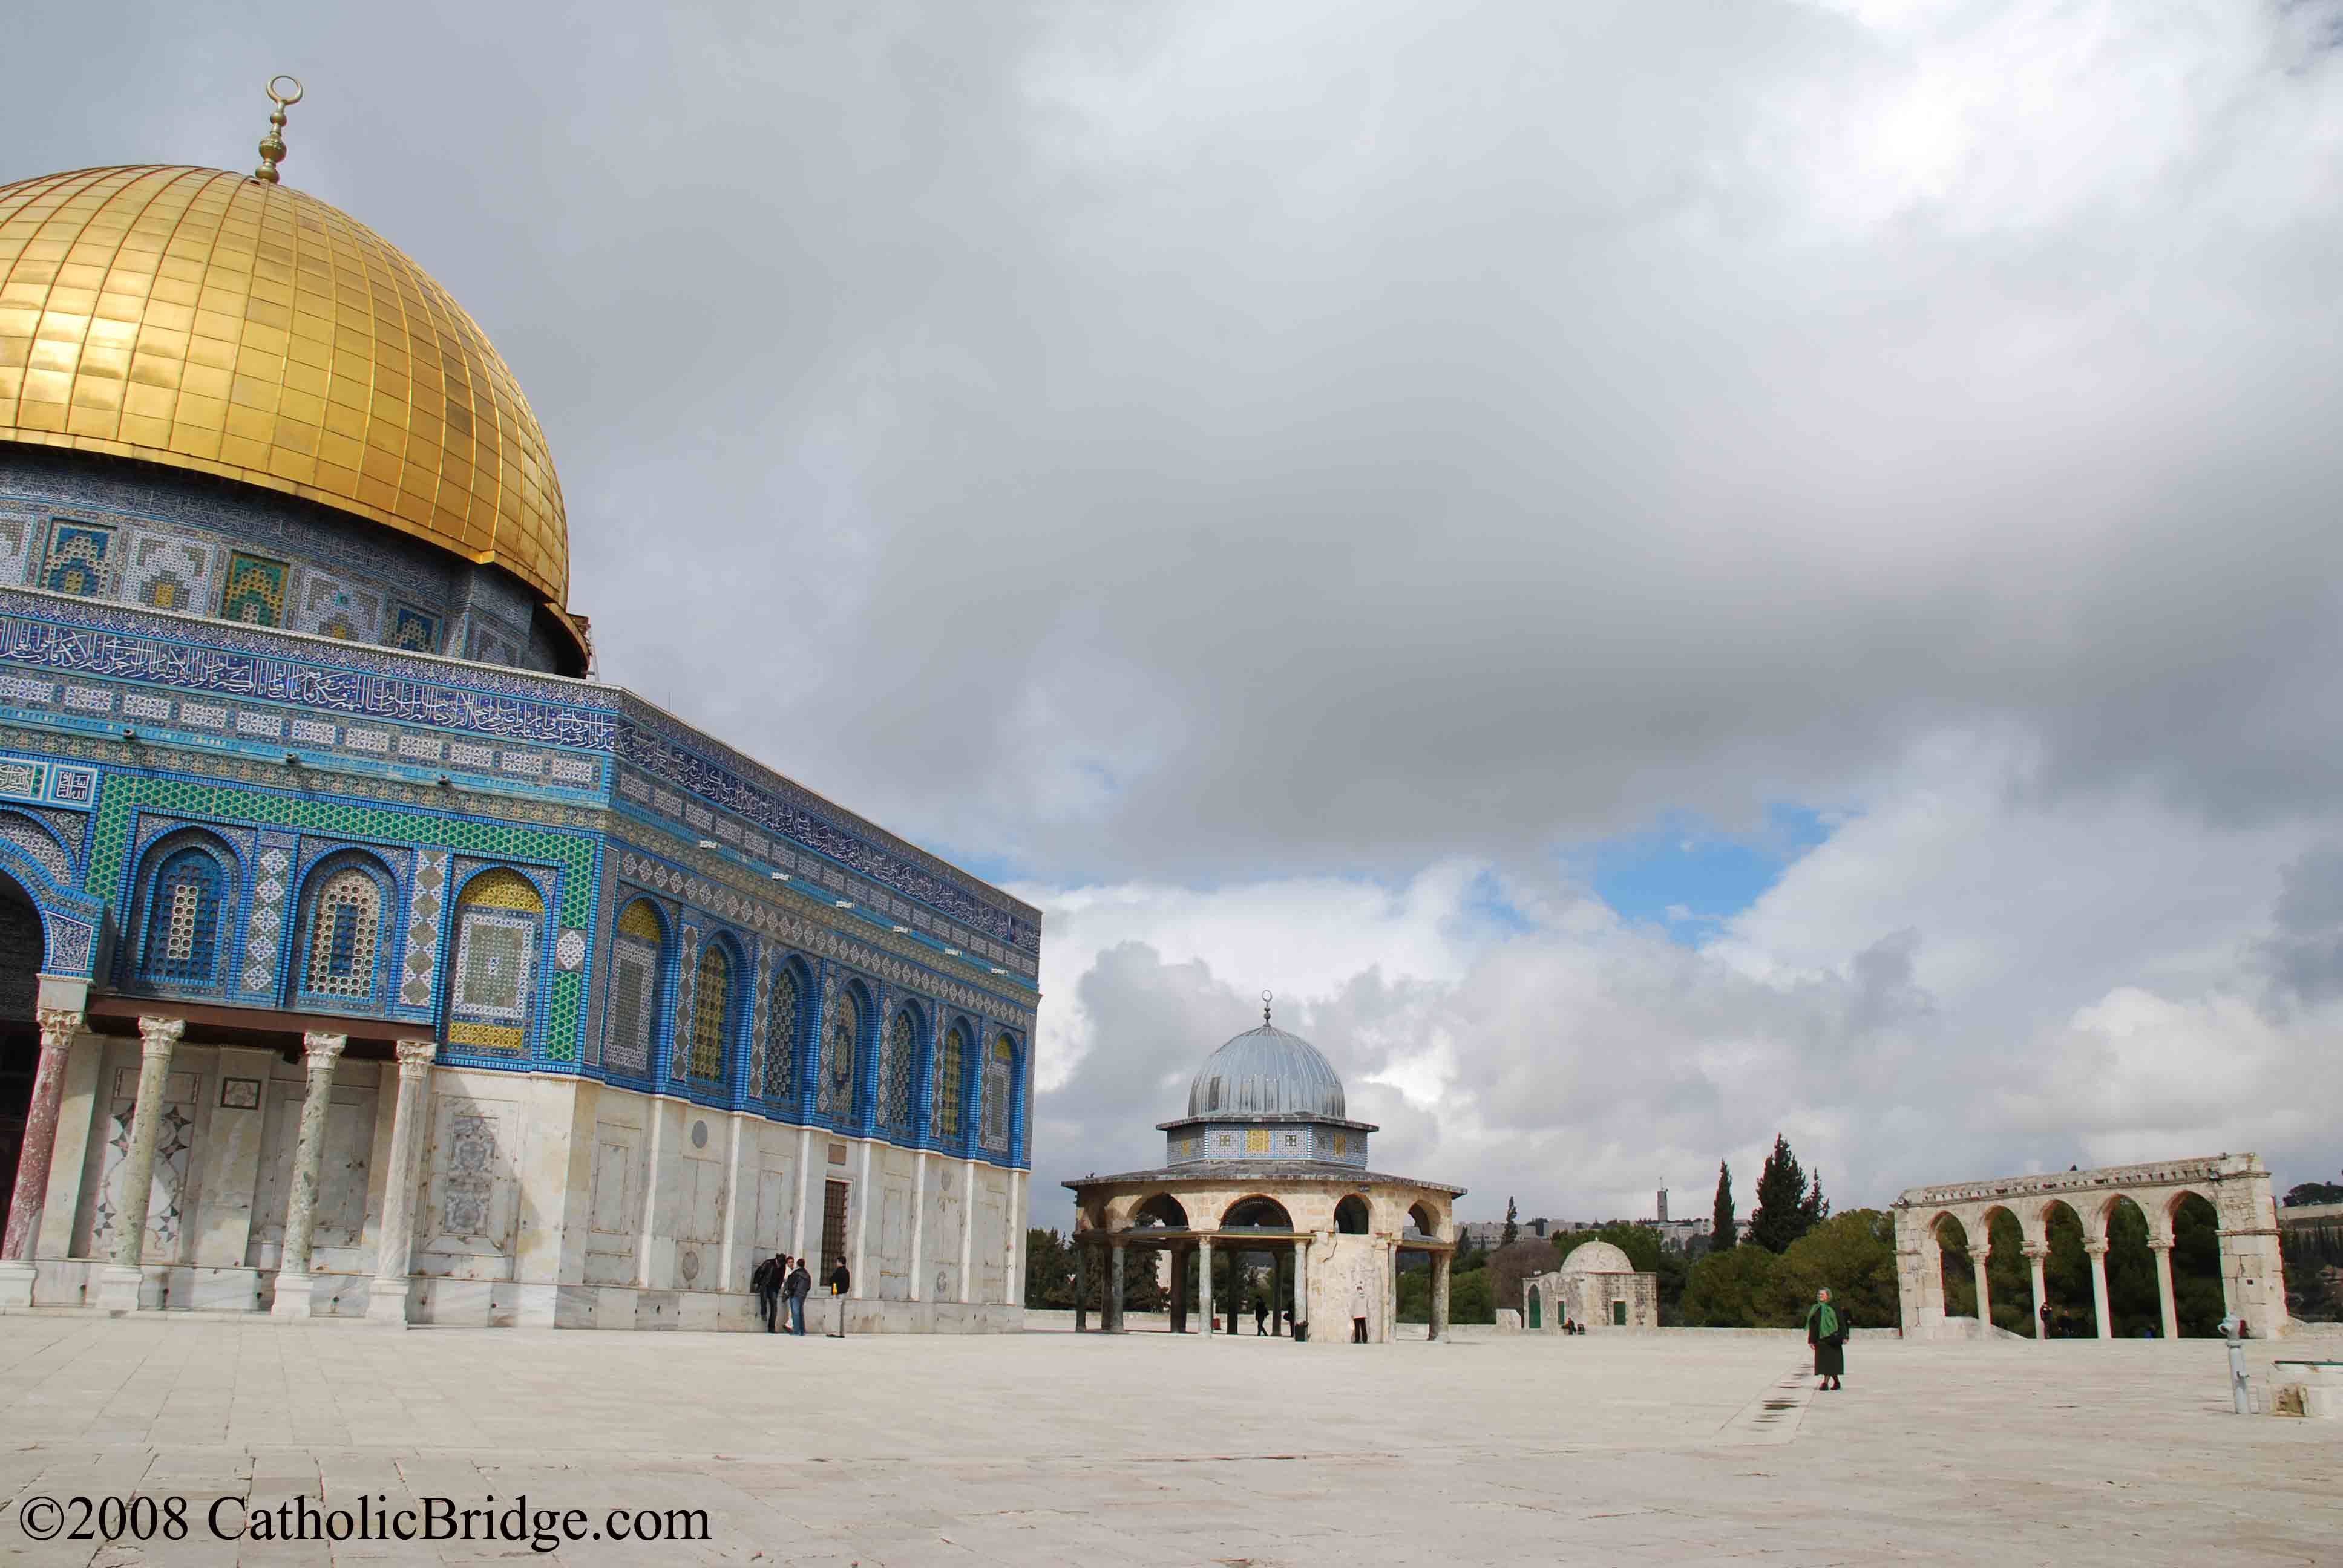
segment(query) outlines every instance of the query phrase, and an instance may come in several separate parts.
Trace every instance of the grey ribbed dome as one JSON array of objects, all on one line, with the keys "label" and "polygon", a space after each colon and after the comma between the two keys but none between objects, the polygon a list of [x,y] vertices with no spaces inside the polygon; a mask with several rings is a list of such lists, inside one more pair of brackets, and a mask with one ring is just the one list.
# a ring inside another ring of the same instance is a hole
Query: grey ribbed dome
[{"label": "grey ribbed dome", "polygon": [[1266,1023],[1231,1039],[1207,1060],[1192,1083],[1188,1116],[1302,1114],[1342,1119],[1346,1116],[1343,1085],[1325,1058],[1306,1040]]}]

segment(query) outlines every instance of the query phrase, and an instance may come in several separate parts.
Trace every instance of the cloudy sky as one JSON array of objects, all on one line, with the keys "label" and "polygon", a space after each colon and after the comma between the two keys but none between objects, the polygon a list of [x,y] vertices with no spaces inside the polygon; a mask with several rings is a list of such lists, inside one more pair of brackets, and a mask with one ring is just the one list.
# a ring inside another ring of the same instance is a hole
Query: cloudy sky
[{"label": "cloudy sky", "polygon": [[2251,1148],[2288,1183],[2343,1167],[2343,648],[2336,495],[2343,457],[2343,5],[2337,0],[1550,0],[1512,5],[1317,0],[533,8],[516,5],[226,6],[40,6],[13,25],[0,178],[119,161],[249,166],[273,71],[305,78],[286,176],[405,246],[481,320],[516,368],[553,441],[603,672],[1046,908],[1036,1219],[1061,1177],[1151,1163],[1200,1057],[1254,1019],[1261,990],[1342,1070],[1383,1167],[1468,1184],[1467,1214],[1642,1215],[1663,1180],[1695,1210],[1729,1158],[1745,1200],[1777,1128],[1845,1206],[1928,1181]]}]

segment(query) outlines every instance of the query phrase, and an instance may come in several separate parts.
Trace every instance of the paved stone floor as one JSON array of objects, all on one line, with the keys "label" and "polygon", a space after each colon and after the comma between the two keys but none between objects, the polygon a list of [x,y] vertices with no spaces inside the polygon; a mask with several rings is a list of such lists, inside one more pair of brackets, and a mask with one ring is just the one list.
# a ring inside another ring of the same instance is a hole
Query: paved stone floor
[{"label": "paved stone floor", "polygon": [[[583,1509],[595,1528],[610,1510],[706,1509],[709,1539],[690,1545],[567,1544],[557,1560],[587,1563],[1121,1564],[1884,1563],[2258,1564],[2343,1562],[2343,1424],[2229,1414],[2221,1347],[2207,1342],[1944,1345],[1856,1341],[1845,1392],[1811,1393],[1801,1347],[1783,1339],[1684,1333],[1357,1347],[1135,1335],[844,1340],[438,1329],[397,1335],[350,1324],[0,1315],[0,1561],[110,1565],[530,1561],[526,1543],[218,1543],[203,1524],[216,1502],[227,1524],[302,1497],[323,1508],[411,1508],[436,1495],[460,1508]],[[28,1503],[136,1496],[187,1499],[186,1540],[34,1543],[24,1533]],[[2288,1343],[2286,1353],[2343,1354],[2332,1339]]]}]

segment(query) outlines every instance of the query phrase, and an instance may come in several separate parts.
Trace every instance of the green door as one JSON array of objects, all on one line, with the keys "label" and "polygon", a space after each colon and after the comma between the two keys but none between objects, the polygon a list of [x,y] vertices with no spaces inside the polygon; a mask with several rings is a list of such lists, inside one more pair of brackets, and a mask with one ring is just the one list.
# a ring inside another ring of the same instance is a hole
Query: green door
[{"label": "green door", "polygon": [[1540,1293],[1533,1290],[1527,1292],[1526,1310],[1526,1326],[1531,1329],[1542,1328],[1542,1310]]},{"label": "green door", "polygon": [[1612,1322],[1614,1326],[1624,1326],[1627,1322],[1627,1303],[1624,1301],[1614,1301],[1612,1305]]}]

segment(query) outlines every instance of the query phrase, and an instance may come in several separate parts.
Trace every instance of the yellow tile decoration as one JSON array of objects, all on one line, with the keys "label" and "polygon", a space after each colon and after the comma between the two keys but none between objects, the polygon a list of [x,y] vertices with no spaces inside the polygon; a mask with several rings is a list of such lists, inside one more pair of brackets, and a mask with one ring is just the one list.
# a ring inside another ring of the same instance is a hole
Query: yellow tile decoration
[{"label": "yellow tile decoration", "polygon": [[0,186],[0,440],[130,457],[297,494],[515,573],[559,609],[566,608],[568,565],[565,507],[545,438],[511,372],[476,322],[414,261],[343,212],[285,186],[192,166],[134,166],[81,170]]}]

